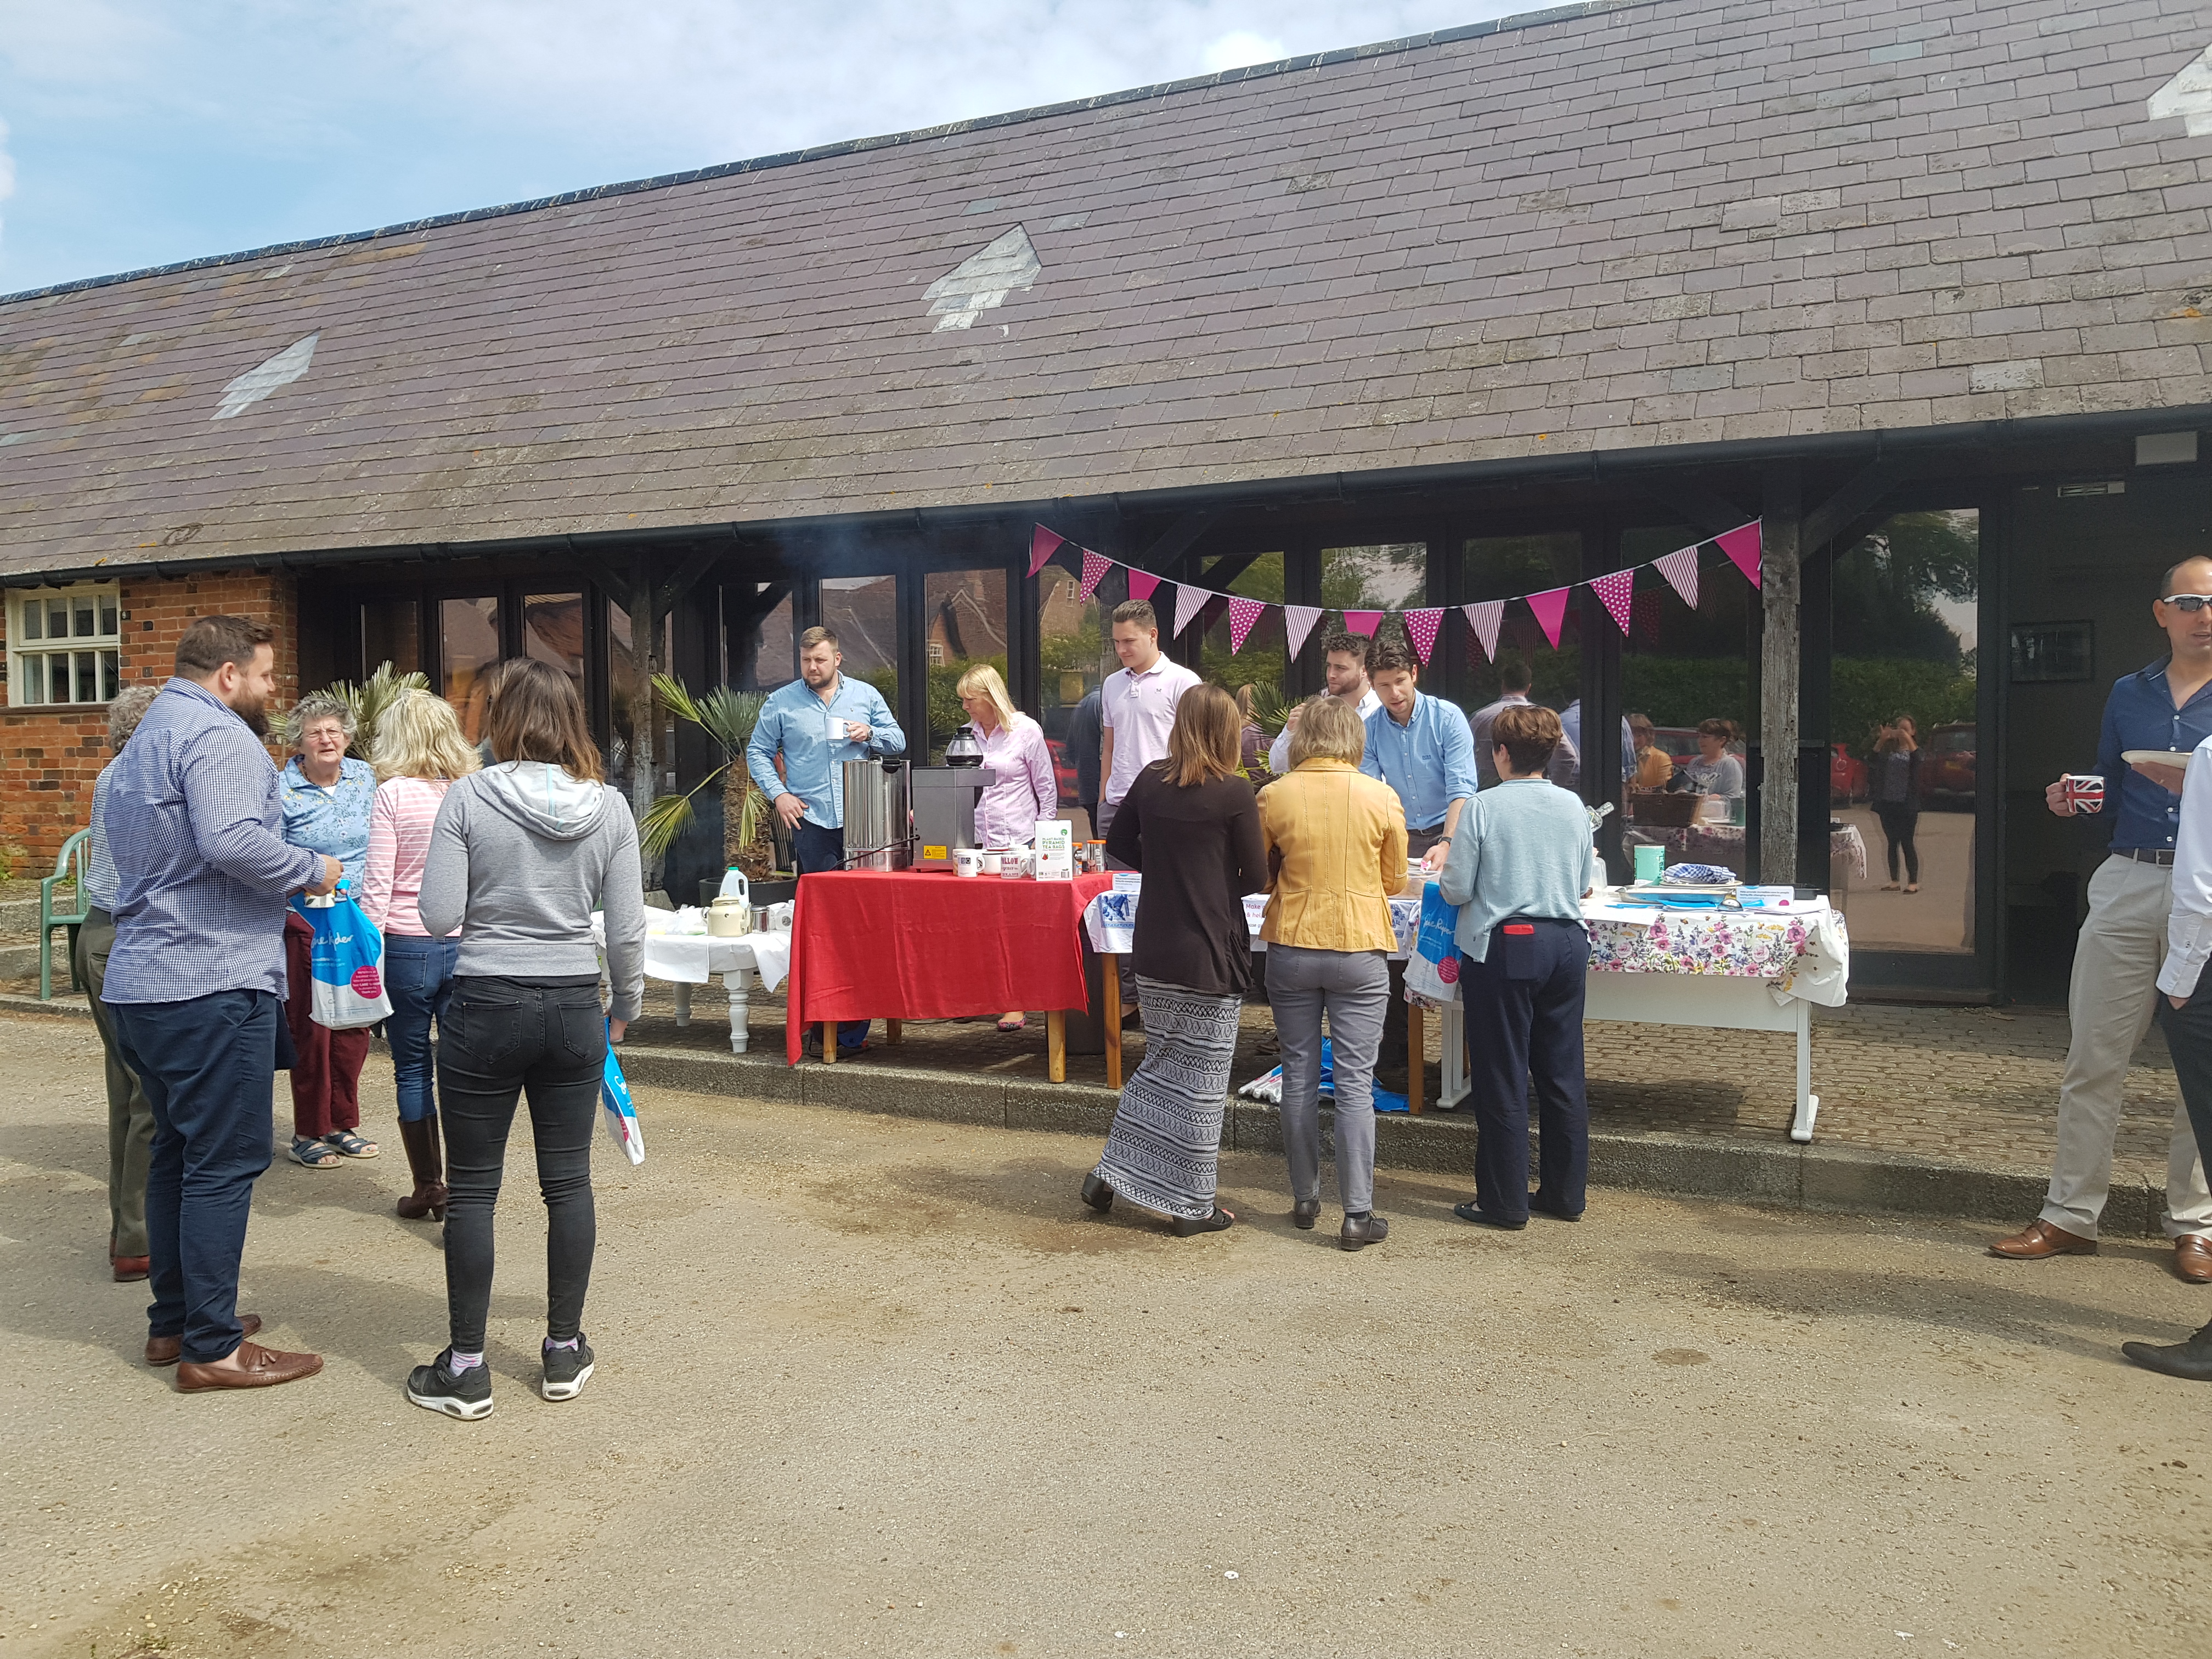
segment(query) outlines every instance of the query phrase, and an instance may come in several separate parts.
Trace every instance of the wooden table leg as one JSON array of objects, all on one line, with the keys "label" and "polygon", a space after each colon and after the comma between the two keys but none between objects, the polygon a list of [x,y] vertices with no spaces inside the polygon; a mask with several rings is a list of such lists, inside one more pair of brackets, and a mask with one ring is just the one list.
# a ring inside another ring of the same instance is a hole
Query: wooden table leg
[{"label": "wooden table leg", "polygon": [[885,1023],[887,1044],[896,1044],[902,1042],[902,1020],[886,1018]]},{"label": "wooden table leg", "polygon": [[1122,1086],[1121,1009],[1117,955],[1102,954],[1103,972],[1104,1039],[1108,1087],[1118,1090]]},{"label": "wooden table leg", "polygon": [[1047,1012],[1048,1077],[1055,1084],[1066,1081],[1065,1011],[1054,1009]]},{"label": "wooden table leg", "polygon": [[821,1037],[822,1056],[824,1063],[834,1064],[836,1060],[838,1026],[836,1022],[826,1021],[821,1023]]},{"label": "wooden table leg", "polygon": [[1408,1072],[1408,1100],[1410,1115],[1417,1117],[1422,1114],[1424,1100],[1425,1033],[1424,1006],[1417,1002],[1407,1005]]}]

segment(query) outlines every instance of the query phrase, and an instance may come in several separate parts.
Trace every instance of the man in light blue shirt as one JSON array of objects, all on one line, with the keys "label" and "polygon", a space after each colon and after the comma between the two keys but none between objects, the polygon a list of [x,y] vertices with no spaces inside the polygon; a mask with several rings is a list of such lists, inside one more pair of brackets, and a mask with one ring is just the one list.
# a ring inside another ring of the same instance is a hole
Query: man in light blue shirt
[{"label": "man in light blue shirt", "polygon": [[[1565,781],[1564,787],[1576,790],[1579,785],[1579,756],[1583,750],[1581,701],[1577,697],[1559,715],[1563,736],[1562,750],[1571,751],[1574,757],[1574,775]],[[1626,784],[1632,775],[1635,769],[1635,743],[1629,720],[1624,716],[1620,721],[1620,771],[1622,782]]]},{"label": "man in light blue shirt", "polygon": [[[817,625],[800,635],[800,678],[770,693],[762,708],[747,750],[748,770],[792,834],[795,865],[800,875],[842,870],[845,858],[842,773],[845,761],[905,753],[904,734],[879,693],[867,683],[848,680],[841,674],[842,650],[835,631]],[[839,1024],[839,1051],[854,1054],[865,1047],[869,1021],[846,1021]]]},{"label": "man in light blue shirt", "polygon": [[[1417,692],[1418,662],[1403,644],[1388,640],[1374,642],[1369,654],[1369,678],[1381,704],[1364,719],[1365,738],[1360,770],[1387,783],[1397,794],[1406,817],[1409,859],[1420,860],[1421,871],[1437,867],[1447,854],[1462,810],[1478,789],[1473,738],[1465,714],[1455,705]],[[1391,982],[1376,1076],[1386,1088],[1402,1092],[1410,1081],[1402,961],[1389,962]]]}]

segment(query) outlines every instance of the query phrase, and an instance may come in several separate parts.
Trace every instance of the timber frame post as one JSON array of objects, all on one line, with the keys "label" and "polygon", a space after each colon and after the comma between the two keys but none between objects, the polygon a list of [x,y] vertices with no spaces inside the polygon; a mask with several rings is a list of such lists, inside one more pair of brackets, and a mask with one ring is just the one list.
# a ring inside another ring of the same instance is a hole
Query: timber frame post
[{"label": "timber frame post", "polygon": [[1763,612],[1759,714],[1760,750],[1763,757],[1758,871],[1760,882],[1778,885],[1796,883],[1799,800],[1799,735],[1802,479],[1799,464],[1794,459],[1772,464],[1762,477],[1760,587]]}]

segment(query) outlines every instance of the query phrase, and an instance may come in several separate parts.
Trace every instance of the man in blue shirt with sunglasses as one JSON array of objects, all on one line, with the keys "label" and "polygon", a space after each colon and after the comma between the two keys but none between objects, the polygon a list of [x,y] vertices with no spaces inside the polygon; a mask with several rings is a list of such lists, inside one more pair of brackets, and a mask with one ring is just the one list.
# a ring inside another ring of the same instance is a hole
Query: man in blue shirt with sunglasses
[{"label": "man in blue shirt with sunglasses", "polygon": [[[2127,763],[2122,755],[2129,750],[2191,751],[2212,732],[2212,559],[2193,556],[2166,572],[2152,613],[2171,645],[2168,657],[2116,682],[2105,709],[2096,768],[2105,782],[2101,817],[2111,824],[2110,855],[2089,880],[2089,912],[2079,934],[2069,988],[2070,1042],[2060,1095],[2054,1169],[2042,1213],[2025,1229],[1991,1245],[1996,1255],[2026,1261],[2095,1251],[2129,1061],[2153,1017],[2166,939],[2183,769]],[[2212,1199],[2186,1109],[2177,1103],[2170,1149],[2165,1232],[2174,1243],[2173,1272],[2189,1282],[2212,1283]],[[2078,813],[2062,781],[2045,793],[2050,811],[2063,817]]]}]

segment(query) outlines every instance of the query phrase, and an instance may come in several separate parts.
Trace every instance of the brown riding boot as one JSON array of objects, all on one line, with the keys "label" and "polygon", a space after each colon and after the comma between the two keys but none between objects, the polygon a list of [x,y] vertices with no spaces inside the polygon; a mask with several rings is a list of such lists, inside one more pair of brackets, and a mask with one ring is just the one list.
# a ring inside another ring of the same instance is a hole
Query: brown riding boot
[{"label": "brown riding boot", "polygon": [[443,1220],[447,1202],[439,1121],[434,1112],[421,1121],[399,1122],[400,1133],[415,1183],[413,1194],[397,1200],[397,1214],[406,1219]]}]

